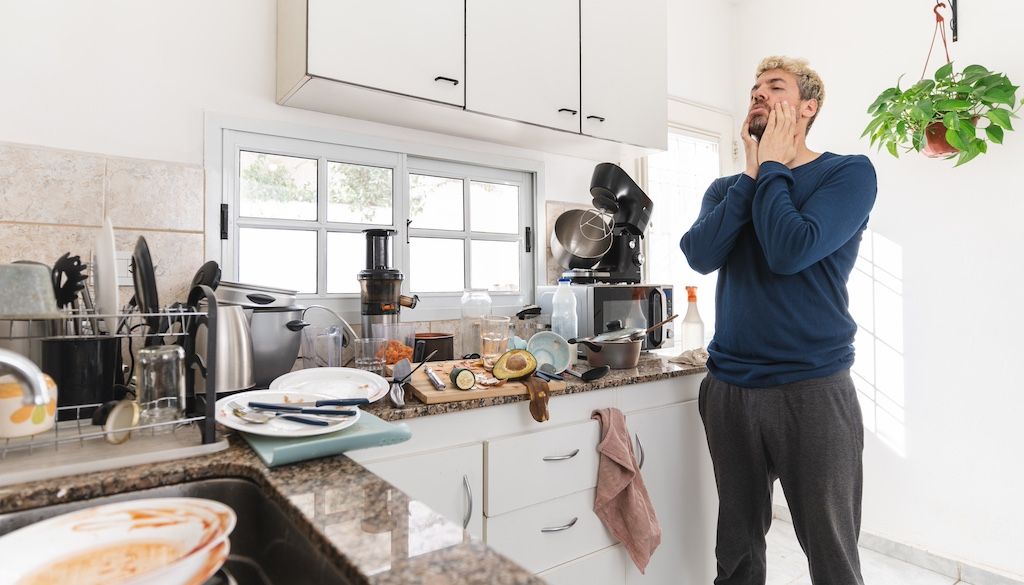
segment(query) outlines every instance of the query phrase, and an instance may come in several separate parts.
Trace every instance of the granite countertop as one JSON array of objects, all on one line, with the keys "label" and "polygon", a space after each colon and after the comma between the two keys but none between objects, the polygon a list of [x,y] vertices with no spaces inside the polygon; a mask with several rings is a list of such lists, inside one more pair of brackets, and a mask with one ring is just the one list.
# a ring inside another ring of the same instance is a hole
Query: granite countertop
[{"label": "granite countertop", "polygon": [[[689,366],[672,363],[664,356],[653,353],[644,353],[641,357],[637,367],[623,370],[613,370],[601,379],[588,383],[566,374],[566,389],[551,392],[552,397],[646,382],[669,378],[703,373],[708,370],[703,366]],[[405,394],[406,404],[403,408],[394,407],[390,400],[385,399],[361,408],[385,420],[394,421],[430,415],[464,411],[496,405],[525,401],[529,399],[526,394],[513,396],[466,400],[425,405],[410,390]],[[578,372],[587,370],[586,362],[582,362],[575,367]]]},{"label": "granite countertop", "polygon": [[[253,482],[294,520],[296,525],[351,582],[378,585],[425,583],[444,585],[543,585],[543,581],[473,538],[462,527],[441,517],[344,455],[324,458],[272,469],[266,467],[238,435],[229,435],[229,449],[206,456],[9,486],[0,487],[0,514],[15,511],[212,478],[243,478]],[[706,368],[673,365],[661,356],[645,355],[636,369],[616,370],[594,383],[570,381],[565,390],[553,394],[569,394],[700,373]],[[401,409],[379,404],[366,409],[389,421],[471,409],[526,400],[526,395],[431,405],[420,404],[409,391],[407,406]]]}]

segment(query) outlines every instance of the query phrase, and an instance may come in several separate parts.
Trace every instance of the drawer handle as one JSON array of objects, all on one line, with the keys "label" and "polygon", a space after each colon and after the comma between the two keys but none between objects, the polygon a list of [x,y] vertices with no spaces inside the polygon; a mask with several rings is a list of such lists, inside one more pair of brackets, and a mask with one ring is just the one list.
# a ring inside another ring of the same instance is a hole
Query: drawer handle
[{"label": "drawer handle", "polygon": [[554,527],[542,528],[541,531],[543,533],[549,533],[558,532],[562,531],[567,530],[575,525],[578,521],[578,517],[574,517],[570,522],[562,526]]},{"label": "drawer handle", "polygon": [[555,456],[547,456],[543,457],[543,461],[561,461],[570,459],[574,457],[578,454],[580,450],[576,449],[571,453],[565,455]]},{"label": "drawer handle", "polygon": [[459,84],[459,80],[447,77],[441,76],[437,76],[439,77],[435,77],[434,81],[446,81],[452,83],[453,86],[457,86]]},{"label": "drawer handle", "polygon": [[639,458],[638,468],[642,470],[645,460],[645,454],[644,449],[641,442],[638,434],[635,434],[635,438],[637,443],[640,454],[640,460]]},{"label": "drawer handle", "polygon": [[606,118],[599,116],[594,115],[590,115],[586,117],[588,120],[593,119],[598,121],[599,122],[604,122]]},{"label": "drawer handle", "polygon": [[469,480],[467,475],[463,475],[464,488],[467,496],[468,506],[463,522],[463,528],[467,530],[473,511],[473,497]]},{"label": "drawer handle", "polygon": [[576,110],[571,109],[567,108],[561,108],[557,111],[560,113],[565,112],[570,114],[573,116],[577,115],[578,111]]}]

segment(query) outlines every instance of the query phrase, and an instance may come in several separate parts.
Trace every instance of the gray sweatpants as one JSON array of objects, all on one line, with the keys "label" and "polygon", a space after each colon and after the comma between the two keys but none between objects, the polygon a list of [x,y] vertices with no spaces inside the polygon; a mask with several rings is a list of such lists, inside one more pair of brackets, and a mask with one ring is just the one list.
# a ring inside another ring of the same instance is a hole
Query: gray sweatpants
[{"label": "gray sweatpants", "polygon": [[863,428],[859,402],[848,369],[830,376],[768,388],[743,388],[725,383],[708,374],[700,387],[699,406],[711,453],[720,501],[716,550],[718,569],[715,585],[764,585],[766,578],[765,536],[772,521],[772,487],[775,480],[780,479],[791,513],[797,538],[807,557],[813,585],[863,585],[857,548],[861,517]]}]

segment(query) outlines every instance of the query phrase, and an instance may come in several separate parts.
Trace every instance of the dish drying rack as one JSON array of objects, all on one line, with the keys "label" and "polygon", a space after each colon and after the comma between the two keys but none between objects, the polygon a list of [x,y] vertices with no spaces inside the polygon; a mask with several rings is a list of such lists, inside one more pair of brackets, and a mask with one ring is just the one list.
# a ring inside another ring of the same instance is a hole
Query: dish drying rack
[{"label": "dish drying rack", "polygon": [[[100,403],[59,406],[55,414],[56,422],[49,431],[25,437],[0,439],[0,485],[5,485],[170,460],[216,452],[228,448],[226,440],[217,440],[215,418],[217,355],[217,300],[211,288],[201,285],[192,290],[187,304],[176,304],[155,313],[126,312],[110,315],[82,309],[64,311],[59,317],[27,320],[25,335],[0,335],[0,340],[29,342],[58,339],[96,339],[101,336],[127,339],[130,347],[135,340],[143,347],[147,338],[160,338],[160,343],[181,345],[185,353],[186,404],[183,417],[169,421],[131,426],[116,432],[131,432],[129,440],[117,445],[106,441],[107,432],[83,416],[83,411],[99,407]],[[98,324],[106,319],[116,319],[116,333],[97,336]],[[156,317],[169,324],[165,333],[150,332],[146,322]],[[207,340],[205,355],[197,355],[196,334],[205,327]],[[204,391],[196,392],[197,375],[204,380]],[[202,301],[207,306],[202,310],[197,309]],[[60,420],[62,412],[69,420]]]}]

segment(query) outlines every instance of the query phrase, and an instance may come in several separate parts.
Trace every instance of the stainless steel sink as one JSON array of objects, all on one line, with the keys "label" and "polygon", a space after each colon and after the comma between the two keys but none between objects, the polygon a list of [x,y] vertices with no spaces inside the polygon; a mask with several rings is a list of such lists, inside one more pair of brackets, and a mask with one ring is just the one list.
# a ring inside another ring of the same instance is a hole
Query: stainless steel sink
[{"label": "stainless steel sink", "polygon": [[266,497],[256,484],[245,479],[225,478],[205,480],[132,492],[0,515],[0,535],[48,518],[80,509],[113,502],[154,497],[196,497],[212,499],[231,506],[237,514],[237,524],[230,537],[231,551],[223,570],[208,581],[207,585],[233,584],[244,585],[266,585],[277,584],[300,585],[329,584],[355,584],[346,578],[317,550],[274,501]]}]

